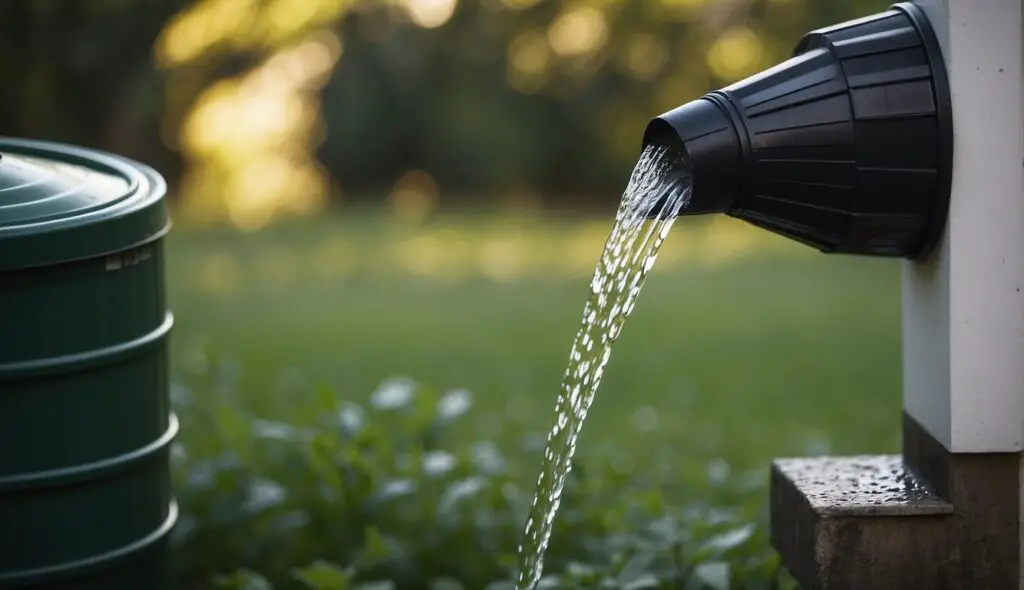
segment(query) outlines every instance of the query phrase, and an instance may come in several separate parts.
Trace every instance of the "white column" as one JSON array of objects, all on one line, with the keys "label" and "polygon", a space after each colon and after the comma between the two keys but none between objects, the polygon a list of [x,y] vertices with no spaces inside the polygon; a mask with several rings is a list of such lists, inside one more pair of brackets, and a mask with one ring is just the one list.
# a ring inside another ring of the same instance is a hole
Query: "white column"
[{"label": "white column", "polygon": [[951,85],[955,139],[952,193],[948,225],[943,241],[928,263],[903,263],[904,408],[951,452],[983,453],[1020,451],[1024,446],[1024,44],[1024,3],[1020,0],[920,0],[919,5],[926,11],[941,40]]}]

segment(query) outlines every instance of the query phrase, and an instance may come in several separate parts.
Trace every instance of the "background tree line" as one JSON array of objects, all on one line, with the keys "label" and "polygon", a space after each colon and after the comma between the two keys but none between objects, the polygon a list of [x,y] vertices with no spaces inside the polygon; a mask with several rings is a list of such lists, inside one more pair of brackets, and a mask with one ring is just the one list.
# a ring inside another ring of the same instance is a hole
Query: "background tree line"
[{"label": "background tree line", "polygon": [[884,9],[887,3],[876,0],[13,0],[0,3],[0,70],[5,84],[0,96],[0,134],[71,142],[123,153],[155,165],[200,218],[231,218],[257,227],[282,211],[311,211],[333,200],[379,200],[403,187],[443,203],[490,203],[499,198],[528,195],[546,205],[607,204],[616,200],[637,154],[644,126],[651,116],[786,58],[806,30]]}]

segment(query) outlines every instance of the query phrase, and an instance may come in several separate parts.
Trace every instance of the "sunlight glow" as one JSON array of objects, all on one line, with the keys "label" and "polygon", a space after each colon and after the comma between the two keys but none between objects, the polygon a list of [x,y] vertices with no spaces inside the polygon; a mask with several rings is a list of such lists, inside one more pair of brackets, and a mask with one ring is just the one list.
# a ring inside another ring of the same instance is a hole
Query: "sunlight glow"
[{"label": "sunlight glow", "polygon": [[546,37],[538,32],[528,32],[517,37],[509,47],[510,61],[515,69],[526,74],[541,74],[547,69],[550,63],[551,52]]},{"label": "sunlight glow", "polygon": [[608,26],[604,13],[592,6],[581,6],[576,8],[572,8],[560,14],[552,23],[548,32],[550,46],[559,55],[565,57],[583,56],[595,53],[607,43],[609,31]]},{"label": "sunlight glow", "polygon": [[712,72],[721,79],[730,80],[738,79],[754,73],[758,68],[763,56],[764,48],[761,40],[755,32],[746,27],[739,27],[725,31],[709,48],[707,56],[707,63]]},{"label": "sunlight glow", "polygon": [[705,265],[714,266],[736,261],[757,252],[756,244],[763,239],[745,223],[739,220],[723,215],[716,215],[710,220],[709,226],[701,235],[701,244],[692,250],[691,254],[696,257],[697,261]]},{"label": "sunlight glow", "polygon": [[258,230],[280,213],[305,213],[319,208],[328,196],[330,181],[311,153],[311,147],[321,134],[318,93],[342,51],[340,40],[331,32],[321,31],[310,36],[303,42],[275,53],[261,65],[244,75],[217,82],[201,94],[183,124],[181,135],[182,151],[189,165],[182,182],[182,212],[196,221],[215,221],[225,217],[238,227]]},{"label": "sunlight glow", "polygon": [[358,250],[353,248],[346,240],[336,236],[330,236],[320,244],[310,256],[304,257],[308,262],[307,269],[314,275],[325,278],[335,278],[349,274],[358,267]]},{"label": "sunlight glow", "polygon": [[180,66],[198,60],[217,46],[225,44],[238,48],[274,48],[284,41],[312,28],[329,22],[350,9],[355,0],[201,0],[174,16],[162,30],[155,47],[156,58],[159,65],[165,68]]},{"label": "sunlight glow", "polygon": [[176,15],[167,24],[161,34],[156,47],[157,59],[165,66],[172,66],[191,61],[200,56],[212,46],[238,35],[248,26],[252,25],[248,18],[256,9],[258,0],[205,0]]},{"label": "sunlight glow", "polygon": [[451,255],[449,248],[449,242],[429,233],[423,233],[394,244],[392,254],[397,265],[412,274],[440,279],[456,279],[463,275],[466,269],[466,264],[457,257]]},{"label": "sunlight glow", "polygon": [[[262,249],[259,256],[234,257],[230,252],[214,248],[200,258],[194,270],[198,289],[216,296],[233,296],[253,283],[284,289],[311,279],[331,279],[372,274],[413,276],[445,283],[480,278],[496,282],[510,282],[545,277],[590,279],[607,238],[610,222],[606,219],[573,220],[567,224],[499,216],[474,217],[468,224],[466,218],[437,215],[429,224],[417,225],[398,224],[388,219],[381,226],[368,219],[311,231],[320,236],[308,242],[268,242],[276,246]],[[727,216],[715,216],[707,220],[681,220],[663,249],[652,274],[673,275],[685,268],[725,266],[760,256],[780,256],[789,259],[818,256],[817,251]],[[367,221],[380,231],[362,231]]]},{"label": "sunlight glow", "polygon": [[478,252],[478,263],[480,272],[491,279],[500,282],[514,280],[523,274],[527,266],[528,245],[515,237],[494,236],[484,242]]},{"label": "sunlight glow", "polygon": [[705,76],[683,72],[676,72],[661,83],[654,93],[653,99],[654,111],[659,112],[665,112],[672,109],[689,100],[694,96],[699,95],[710,89],[710,81],[702,80]]},{"label": "sunlight glow", "polygon": [[430,29],[439,27],[447,23],[453,16],[459,0],[404,0],[404,6],[411,20],[420,27]]},{"label": "sunlight glow", "polygon": [[647,34],[641,34],[633,36],[626,49],[625,62],[630,73],[640,81],[651,81],[662,72],[670,56],[669,51],[665,43],[655,35]]},{"label": "sunlight glow", "polygon": [[395,218],[403,221],[418,222],[427,217],[437,206],[439,200],[440,192],[437,181],[428,173],[420,170],[414,170],[405,174],[396,182],[392,192],[388,199],[388,203]]},{"label": "sunlight glow", "polygon": [[536,31],[531,31],[520,35],[508,46],[508,79],[511,86],[516,90],[525,94],[529,94],[539,91],[546,81],[551,61],[551,50],[546,36]]}]

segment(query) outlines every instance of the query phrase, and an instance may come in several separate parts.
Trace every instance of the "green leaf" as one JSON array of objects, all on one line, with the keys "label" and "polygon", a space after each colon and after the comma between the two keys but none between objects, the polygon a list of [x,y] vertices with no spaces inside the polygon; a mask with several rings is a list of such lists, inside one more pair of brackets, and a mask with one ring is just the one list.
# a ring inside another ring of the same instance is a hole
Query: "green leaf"
[{"label": "green leaf", "polygon": [[508,461],[498,446],[490,441],[481,441],[474,444],[472,451],[472,460],[475,467],[484,474],[493,475],[506,473],[508,469]]},{"label": "green leaf", "polygon": [[465,587],[458,579],[447,577],[432,579],[427,590],[464,590]]},{"label": "green leaf", "polygon": [[336,410],[337,406],[337,395],[331,386],[326,384],[320,384],[315,387],[314,394],[318,408],[327,412],[332,412]]},{"label": "green leaf", "polygon": [[396,590],[397,586],[393,581],[387,580],[379,581],[363,583],[357,586],[354,590]]},{"label": "green leaf", "polygon": [[736,548],[743,544],[752,537],[756,527],[751,523],[731,530],[713,537],[704,543],[701,550],[717,554],[724,553]]},{"label": "green leaf", "polygon": [[453,512],[459,504],[471,498],[480,492],[486,486],[486,479],[479,477],[472,477],[453,482],[445,489],[440,500],[438,509],[439,513],[447,517],[453,516]]},{"label": "green leaf", "polygon": [[319,433],[308,447],[306,456],[313,473],[319,476],[326,489],[339,494],[343,491],[344,485],[341,475],[335,464],[334,458],[340,447],[335,437]]},{"label": "green leaf", "polygon": [[324,561],[316,561],[308,566],[293,570],[294,577],[304,583],[313,590],[350,590],[352,579],[355,573],[352,568],[343,568],[337,565]]},{"label": "green leaf", "polygon": [[248,483],[247,496],[242,506],[245,513],[252,515],[283,504],[287,498],[287,491],[285,487],[275,481],[264,478],[255,478]]},{"label": "green leaf", "polygon": [[403,478],[401,479],[394,479],[383,482],[374,492],[370,501],[375,506],[403,497],[408,496],[416,492],[417,486],[413,479]]},{"label": "green leaf", "polygon": [[462,389],[456,389],[445,394],[437,403],[437,412],[440,419],[444,421],[450,421],[464,414],[471,408],[473,403],[472,396],[468,390]]},{"label": "green leaf", "polygon": [[362,431],[366,424],[366,417],[362,407],[354,403],[346,403],[342,408],[337,411],[338,426],[342,437],[348,439],[356,436]]},{"label": "green leaf", "polygon": [[232,574],[228,576],[220,576],[215,579],[216,588],[223,590],[272,590],[271,584],[262,576],[254,571],[243,568],[236,571]]},{"label": "green leaf", "polygon": [[404,377],[393,377],[384,381],[370,397],[370,404],[376,409],[385,411],[390,410],[400,410],[408,408],[414,402],[416,391],[416,383],[411,379]]},{"label": "green leaf", "polygon": [[[248,418],[236,405],[225,403],[218,405],[216,412],[217,427],[223,435],[228,441],[239,443],[244,440],[248,440],[251,435],[251,428]],[[239,449],[243,446],[239,444]]]},{"label": "green leaf", "polygon": [[425,452],[421,458],[421,468],[423,473],[429,477],[439,477],[445,475],[451,471],[456,467],[458,462],[456,457],[451,452],[436,450]]},{"label": "green leaf", "polygon": [[617,579],[620,585],[631,583],[641,578],[649,569],[658,556],[654,552],[644,551],[633,555],[618,574]]},{"label": "green leaf", "polygon": [[378,562],[387,559],[391,554],[391,550],[387,542],[377,526],[370,526],[365,530],[364,552],[364,557],[371,562]]},{"label": "green leaf", "polygon": [[275,440],[289,442],[309,441],[309,434],[296,428],[289,424],[283,422],[257,419],[252,421],[250,425],[251,431],[251,436],[258,439]]},{"label": "green leaf", "polygon": [[645,590],[659,588],[661,584],[653,574],[645,574],[627,582],[620,581],[618,587],[622,590]]},{"label": "green leaf", "polygon": [[707,562],[698,565],[694,571],[694,577],[703,585],[713,590],[729,590],[731,583],[730,568],[728,563],[722,562]]},{"label": "green leaf", "polygon": [[581,562],[573,561],[568,564],[566,570],[569,575],[575,578],[587,578],[591,577],[595,574],[596,569],[593,565]]}]

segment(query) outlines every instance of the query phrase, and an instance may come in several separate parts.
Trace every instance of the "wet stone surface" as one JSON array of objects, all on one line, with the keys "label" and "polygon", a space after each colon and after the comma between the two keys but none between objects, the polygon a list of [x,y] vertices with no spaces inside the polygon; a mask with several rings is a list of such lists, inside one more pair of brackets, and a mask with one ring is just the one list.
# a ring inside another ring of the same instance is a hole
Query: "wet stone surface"
[{"label": "wet stone surface", "polygon": [[816,514],[831,516],[898,516],[951,514],[954,507],[937,495],[905,469],[901,455],[866,456],[777,459],[774,465],[797,489],[807,499]]}]

